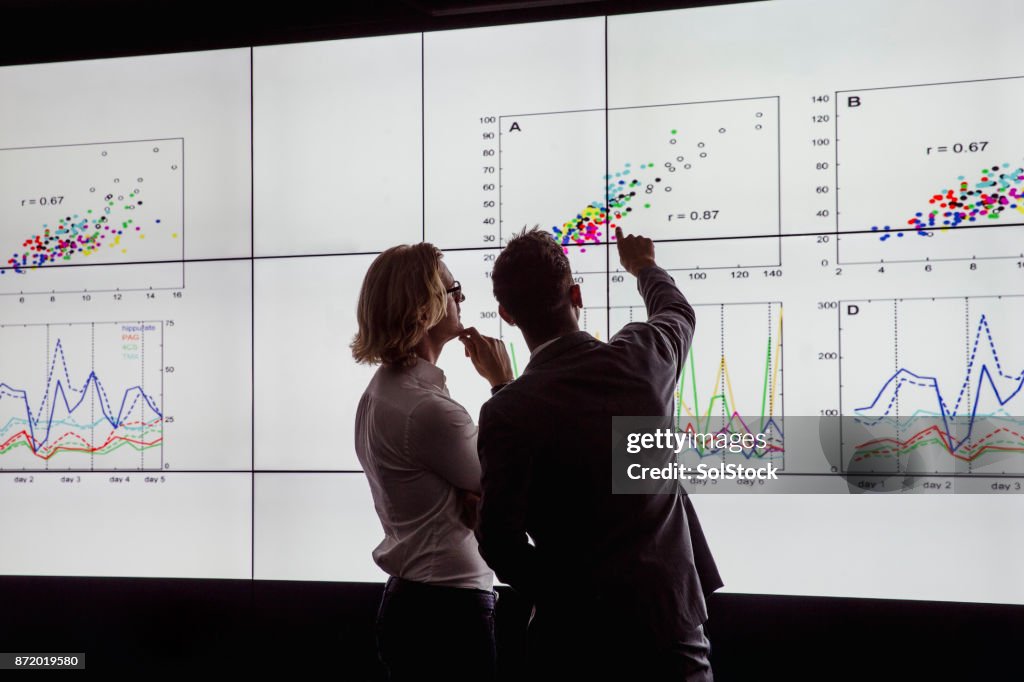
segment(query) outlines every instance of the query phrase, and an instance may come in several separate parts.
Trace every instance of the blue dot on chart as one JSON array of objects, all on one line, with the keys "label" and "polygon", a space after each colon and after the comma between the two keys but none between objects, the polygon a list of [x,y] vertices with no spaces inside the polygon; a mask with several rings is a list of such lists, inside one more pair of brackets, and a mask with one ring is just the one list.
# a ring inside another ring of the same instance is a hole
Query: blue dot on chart
[{"label": "blue dot on chart", "polygon": [[918,217],[922,217],[923,214],[920,212],[918,212],[914,214],[916,215],[914,216]]},{"label": "blue dot on chart", "polygon": [[898,232],[897,235],[900,239],[901,238],[904,236],[904,233],[902,232]]},{"label": "blue dot on chart", "polygon": [[617,184],[621,185],[625,184],[625,181],[621,180],[617,182],[619,183]]},{"label": "blue dot on chart", "polygon": [[877,231],[879,229],[877,225],[876,226],[872,226],[871,229],[873,231]]},{"label": "blue dot on chart", "polygon": [[889,225],[885,225],[883,229],[887,231],[890,230],[890,226]]},{"label": "blue dot on chart", "polygon": [[161,220],[159,219],[158,218],[155,222],[159,224],[160,222],[161,224]]}]

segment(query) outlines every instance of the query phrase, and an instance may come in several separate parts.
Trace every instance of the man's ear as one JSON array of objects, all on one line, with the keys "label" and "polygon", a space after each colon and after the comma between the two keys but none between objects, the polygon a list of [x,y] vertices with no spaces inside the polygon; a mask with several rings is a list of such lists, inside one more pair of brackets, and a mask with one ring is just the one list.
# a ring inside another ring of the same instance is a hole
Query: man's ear
[{"label": "man's ear", "polygon": [[573,284],[570,288],[569,292],[570,300],[573,306],[579,308],[583,308],[583,303],[581,289],[578,284]]},{"label": "man's ear", "polygon": [[498,313],[502,320],[511,326],[517,326],[514,320],[508,312],[501,304],[499,304]]}]

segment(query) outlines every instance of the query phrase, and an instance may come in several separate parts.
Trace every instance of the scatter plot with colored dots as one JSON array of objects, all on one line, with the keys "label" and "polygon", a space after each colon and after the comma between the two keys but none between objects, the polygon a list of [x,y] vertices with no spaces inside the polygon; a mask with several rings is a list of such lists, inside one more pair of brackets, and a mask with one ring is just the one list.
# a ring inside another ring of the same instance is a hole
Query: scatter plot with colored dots
[{"label": "scatter plot with colored dots", "polygon": [[[64,290],[95,290],[100,282],[111,281],[107,286],[124,289],[182,285],[184,174],[183,139],[171,139],[0,149],[0,176],[6,179],[0,191],[0,293]],[[140,264],[160,264],[147,270],[138,267],[103,270],[77,266]],[[170,262],[174,274],[163,273],[164,265]]]},{"label": "scatter plot with colored dots", "polygon": [[882,226],[872,225],[870,230],[881,233],[878,240],[887,241],[894,236],[902,238],[905,233],[927,238],[959,226],[974,224],[998,224],[1021,221],[1024,217],[1024,168],[1019,166],[1012,169],[1008,163],[980,169],[977,181],[968,182],[965,176],[959,176],[953,188],[940,190],[927,199],[927,205],[922,201],[923,209],[915,213],[895,230],[889,225]]},{"label": "scatter plot with colored dots", "polygon": [[[541,225],[567,250],[577,246],[581,251],[614,241],[616,227],[660,241],[779,236],[778,99],[768,98],[614,109],[602,110],[500,117],[501,228],[503,240],[524,226]],[[704,245],[694,259],[701,267],[736,266],[736,249],[728,254]],[[763,247],[760,254],[751,253],[749,263],[764,263]]]},{"label": "scatter plot with colored dots", "polygon": [[[1014,231],[1024,236],[1024,132],[1005,112],[1024,106],[1024,78],[1001,79],[893,87],[837,93],[836,159],[838,172],[829,179],[836,193],[832,225],[838,232],[836,260],[841,263],[906,262],[984,258],[1019,257],[1024,249],[1020,237],[1013,239]],[[942,115],[922,116],[921,111],[941,111]],[[1004,114],[992,109],[995,101]]]}]

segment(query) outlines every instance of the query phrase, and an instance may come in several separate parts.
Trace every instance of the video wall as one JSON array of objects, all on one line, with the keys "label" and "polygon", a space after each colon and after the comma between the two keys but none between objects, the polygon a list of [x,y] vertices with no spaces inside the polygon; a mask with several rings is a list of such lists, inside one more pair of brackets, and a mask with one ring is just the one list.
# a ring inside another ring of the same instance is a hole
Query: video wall
[{"label": "video wall", "polygon": [[[1024,132],[1015,113],[1024,108],[1024,75],[1015,50],[1024,8],[1009,0],[982,3],[778,0],[764,3],[206,52],[0,67],[0,555],[0,574],[384,581],[370,554],[383,535],[352,444],[355,407],[375,368],[355,365],[349,351],[360,281],[376,254],[395,244],[432,241],[463,288],[462,321],[506,342],[518,376],[530,358],[522,337],[498,318],[488,275],[510,234],[537,224],[564,246],[583,294],[582,328],[602,340],[646,315],[633,278],[618,267],[612,228],[655,238],[657,257],[697,309],[697,333],[676,395],[675,410],[695,418],[736,414],[753,430],[788,423],[771,447],[742,453],[697,452],[697,461],[771,462],[781,470],[776,486],[723,481],[693,498],[729,592],[1024,603],[1024,496]],[[440,357],[450,393],[475,416],[490,392],[455,342]],[[892,428],[883,445],[820,425],[828,418]]]}]

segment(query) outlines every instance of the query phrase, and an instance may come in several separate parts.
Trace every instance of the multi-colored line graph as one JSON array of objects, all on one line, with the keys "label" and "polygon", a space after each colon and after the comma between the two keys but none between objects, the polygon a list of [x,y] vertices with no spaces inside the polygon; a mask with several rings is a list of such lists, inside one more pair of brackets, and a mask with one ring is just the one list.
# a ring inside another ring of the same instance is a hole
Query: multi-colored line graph
[{"label": "multi-colored line graph", "polygon": [[[0,361],[0,469],[63,468],[88,469],[111,468],[161,468],[160,457],[145,459],[147,451],[162,450],[164,426],[161,373],[162,322],[135,322],[57,325],[0,326],[0,334],[14,362]],[[40,386],[30,378],[33,369],[24,359],[42,346],[48,349],[44,379]]]},{"label": "multi-colored line graph", "polygon": [[[768,316],[774,325],[767,330],[762,349],[763,369],[760,373],[760,400],[755,402],[756,392],[752,394],[749,389],[757,384],[745,376],[743,383],[744,391],[738,399],[730,366],[732,350],[711,354],[718,357],[713,381],[703,386],[698,382],[697,369],[699,365],[704,373],[716,362],[707,362],[696,342],[691,348],[680,377],[676,398],[676,419],[685,431],[697,433],[765,435],[767,447],[744,448],[739,454],[716,448],[696,448],[692,451],[700,458],[741,454],[744,459],[768,460],[780,465],[784,454],[784,437],[782,423],[782,314],[780,304],[766,304]],[[720,324],[724,327],[726,314],[721,308]],[[750,365],[745,362],[747,372]]]},{"label": "multi-colored line graph", "polygon": [[[681,463],[692,466],[711,458],[753,466],[758,461],[770,462],[781,469],[784,465],[783,388],[783,306],[777,302],[695,305],[698,321],[698,329],[683,367],[675,395],[675,427],[684,432],[716,435],[723,434],[736,437],[764,435],[767,445],[743,448],[738,452],[716,447],[694,448],[680,452]],[[626,323],[645,319],[643,307],[612,308],[613,329]]]},{"label": "multi-colored line graph", "polygon": [[[1021,346],[1010,341],[1020,334],[1019,317],[1003,314],[1010,309],[1005,298],[989,299],[949,299],[929,302],[943,312],[963,307],[956,319],[964,321],[965,334],[957,334],[957,349],[950,344],[936,343],[946,354],[930,352],[927,346],[918,351],[909,337],[915,336],[915,329],[906,329],[902,318],[915,319],[922,309],[922,301],[867,302],[854,304],[856,316],[845,315],[844,332],[850,331],[843,343],[858,337],[860,321],[850,321],[851,317],[882,315],[884,309],[887,324],[895,327],[897,335],[893,352],[893,370],[877,389],[863,393],[864,401],[852,405],[853,423],[844,425],[844,462],[846,470],[860,473],[878,470],[911,473],[1018,474],[1024,472],[1024,419],[1019,408],[1024,406],[1024,363],[1013,354]],[[861,365],[860,349],[855,346],[843,356],[844,365],[854,374],[843,373],[844,395]],[[949,368],[961,367],[959,377]],[[1010,299],[1018,307],[1022,299]],[[858,393],[866,387],[858,382]],[[900,345],[911,350],[899,352]]]}]

